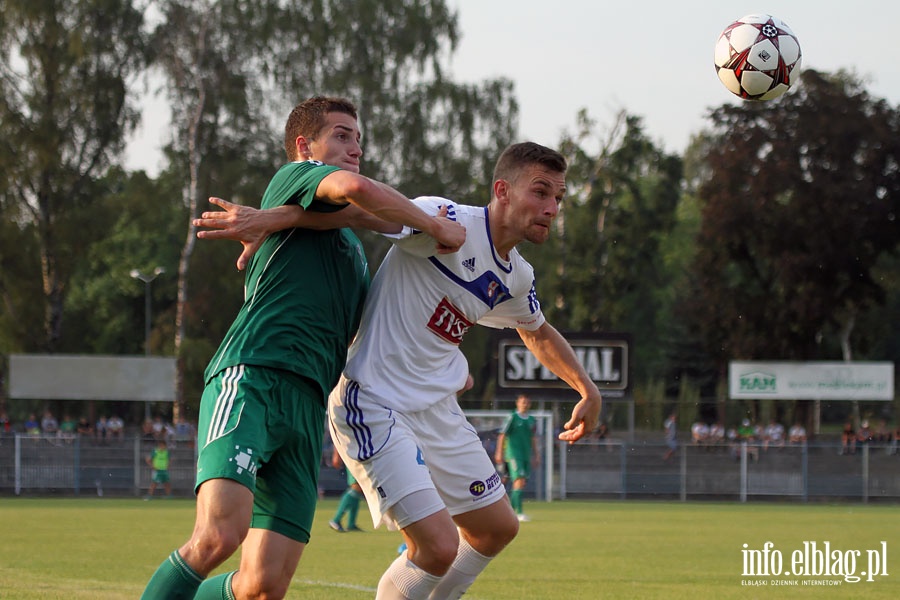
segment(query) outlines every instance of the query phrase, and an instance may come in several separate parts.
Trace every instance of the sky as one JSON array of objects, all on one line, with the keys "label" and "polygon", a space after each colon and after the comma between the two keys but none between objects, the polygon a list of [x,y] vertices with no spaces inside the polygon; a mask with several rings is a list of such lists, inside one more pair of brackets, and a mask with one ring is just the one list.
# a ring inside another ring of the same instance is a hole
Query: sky
[{"label": "sky", "polygon": [[[832,72],[839,69],[852,70],[865,79],[868,92],[900,107],[900,42],[897,37],[900,24],[900,2],[889,0],[857,0],[851,3],[834,0],[771,0],[767,2],[722,0],[627,0],[616,3],[588,0],[446,0],[458,12],[461,40],[449,62],[454,80],[469,84],[500,77],[511,79],[520,108],[519,137],[555,147],[565,131],[574,131],[578,111],[585,108],[596,123],[599,138],[611,129],[620,110],[642,117],[646,134],[667,152],[682,153],[693,135],[708,125],[706,115],[717,106],[742,102],[719,82],[712,61],[717,37],[728,24],[750,13],[767,13],[782,19],[799,38],[803,67]],[[159,98],[145,102],[142,124],[129,145],[125,166],[144,169],[154,176],[160,168],[160,147],[167,141],[167,109]]]}]

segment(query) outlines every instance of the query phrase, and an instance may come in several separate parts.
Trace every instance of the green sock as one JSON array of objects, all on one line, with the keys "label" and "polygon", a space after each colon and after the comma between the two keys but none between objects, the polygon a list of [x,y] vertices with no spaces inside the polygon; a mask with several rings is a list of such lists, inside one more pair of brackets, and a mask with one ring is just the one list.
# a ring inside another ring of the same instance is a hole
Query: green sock
[{"label": "green sock", "polygon": [[176,549],[170,554],[153,575],[147,585],[140,600],[192,600],[203,578],[192,569],[183,559]]},{"label": "green sock", "polygon": [[350,508],[353,500],[352,495],[353,490],[348,488],[343,494],[340,500],[336,514],[332,520],[339,523],[344,515]]},{"label": "green sock", "polygon": [[348,528],[351,529],[357,527],[357,517],[359,510],[361,497],[359,493],[352,489],[350,490],[351,498],[351,502],[348,508]]},{"label": "green sock", "polygon": [[206,579],[200,586],[193,600],[235,600],[235,596],[232,589],[232,579],[236,571],[224,573]]},{"label": "green sock", "polygon": [[522,514],[522,497],[523,493],[522,490],[512,490],[510,493],[510,501],[513,508],[517,514]]}]

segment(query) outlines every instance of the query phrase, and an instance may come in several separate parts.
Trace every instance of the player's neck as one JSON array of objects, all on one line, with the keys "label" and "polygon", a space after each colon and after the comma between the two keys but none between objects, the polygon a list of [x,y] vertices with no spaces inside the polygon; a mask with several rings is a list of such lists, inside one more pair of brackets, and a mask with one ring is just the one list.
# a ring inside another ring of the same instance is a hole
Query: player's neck
[{"label": "player's neck", "polygon": [[492,200],[488,207],[488,224],[492,241],[496,254],[504,260],[508,261],[510,257],[510,253],[521,240],[511,233],[509,228],[503,225],[503,220],[497,211],[501,210],[496,202]]}]

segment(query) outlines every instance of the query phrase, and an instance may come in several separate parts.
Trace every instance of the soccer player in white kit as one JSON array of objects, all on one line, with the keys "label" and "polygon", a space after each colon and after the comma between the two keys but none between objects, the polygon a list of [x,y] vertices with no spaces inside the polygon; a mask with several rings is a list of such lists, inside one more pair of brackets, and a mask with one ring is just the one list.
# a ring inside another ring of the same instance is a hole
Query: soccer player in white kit
[{"label": "soccer player in white kit", "polygon": [[597,426],[601,400],[599,391],[581,366],[568,342],[545,320],[535,293],[533,269],[514,247],[523,239],[539,244],[546,240],[565,192],[566,161],[558,152],[528,141],[507,147],[495,166],[490,204],[486,207],[462,206],[444,198],[424,197],[413,201],[427,213],[436,214],[444,207],[448,217],[466,226],[466,242],[456,254],[437,255],[433,239],[406,229],[393,236],[394,245],[375,276],[341,381],[329,397],[329,415],[335,447],[365,492],[375,526],[382,522],[400,529],[409,549],[392,563],[379,582],[376,600],[459,598],[496,555],[517,535],[519,525],[493,463],[456,401],[456,391],[465,388],[470,371],[459,346],[467,330],[476,323],[497,328],[515,328],[527,346],[541,362],[582,396],[559,438],[573,443]]}]

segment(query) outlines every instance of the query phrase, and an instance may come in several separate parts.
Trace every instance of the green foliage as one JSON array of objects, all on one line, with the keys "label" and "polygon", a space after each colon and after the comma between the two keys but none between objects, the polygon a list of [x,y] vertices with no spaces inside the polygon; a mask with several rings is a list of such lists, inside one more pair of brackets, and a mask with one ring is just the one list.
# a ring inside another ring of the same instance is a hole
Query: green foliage
[{"label": "green foliage", "polygon": [[171,322],[175,285],[173,276],[184,215],[184,206],[170,200],[172,196],[179,197],[178,187],[162,178],[151,180],[142,172],[128,174],[113,168],[101,182],[104,193],[98,193],[97,207],[91,212],[101,226],[80,258],[67,299],[66,310],[71,319],[61,349],[67,352],[122,354],[140,354],[144,353],[145,283],[130,277],[130,271],[134,269],[150,274],[159,265],[166,270],[151,283],[151,348],[154,354],[171,354],[172,330],[164,325]]},{"label": "green foliage", "polygon": [[897,251],[900,234],[897,212],[900,207],[900,113],[883,101],[871,98],[856,80],[844,72],[830,77],[808,69],[798,90],[776,102],[720,107],[711,114],[716,133],[705,156],[709,171],[697,190],[703,205],[703,219],[689,293],[684,298],[685,312],[704,338],[707,351],[719,361],[734,359],[820,360],[819,343],[823,334],[845,325],[848,319],[885,299],[886,290],[872,273],[882,254]]},{"label": "green foliage", "polygon": [[582,130],[575,138],[563,140],[562,148],[570,163],[568,178],[570,190],[558,220],[557,235],[541,248],[524,247],[523,252],[535,266],[539,292],[549,319],[559,328],[577,331],[624,331],[634,335],[634,363],[639,379],[664,367],[664,347],[656,342],[666,327],[667,314],[674,298],[672,287],[680,272],[679,264],[687,255],[683,236],[675,237],[681,191],[682,166],[680,157],[667,154],[656,147],[644,133],[640,118],[622,113],[615,127],[596,155],[583,147],[594,135],[595,124],[583,113],[580,117]]},{"label": "green foliage", "polygon": [[29,283],[40,281],[40,294],[31,297],[31,302],[42,296],[43,322],[31,332],[30,349],[58,350],[63,331],[64,303],[76,264],[96,230],[93,214],[98,190],[94,183],[122,149],[125,134],[135,125],[138,114],[128,96],[127,86],[146,64],[145,41],[141,28],[143,17],[127,0],[79,0],[65,3],[10,0],[0,7],[0,144],[0,203],[5,217],[13,217],[3,225],[12,238],[20,238],[25,249],[36,253],[36,260],[16,265]]}]

